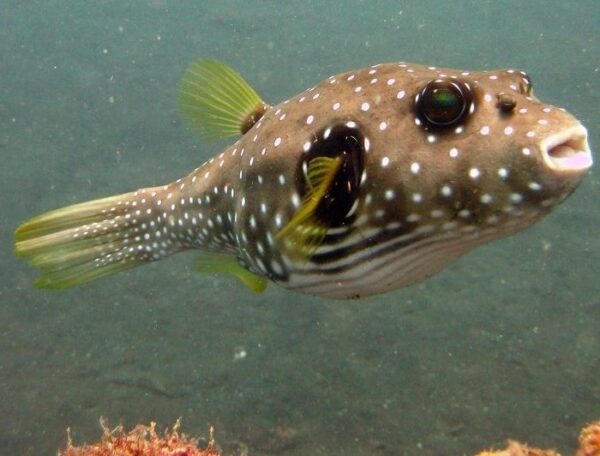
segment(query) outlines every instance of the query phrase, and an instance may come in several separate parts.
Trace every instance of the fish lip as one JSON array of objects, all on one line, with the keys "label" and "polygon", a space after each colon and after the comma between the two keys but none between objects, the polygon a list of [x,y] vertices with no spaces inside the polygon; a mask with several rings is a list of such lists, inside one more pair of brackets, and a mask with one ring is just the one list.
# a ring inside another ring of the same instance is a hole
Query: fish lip
[{"label": "fish lip", "polygon": [[552,135],[546,138],[541,142],[540,147],[545,164],[551,169],[560,172],[573,172],[580,173],[589,169],[593,165],[593,160],[587,137],[587,129],[581,125],[576,125]]}]

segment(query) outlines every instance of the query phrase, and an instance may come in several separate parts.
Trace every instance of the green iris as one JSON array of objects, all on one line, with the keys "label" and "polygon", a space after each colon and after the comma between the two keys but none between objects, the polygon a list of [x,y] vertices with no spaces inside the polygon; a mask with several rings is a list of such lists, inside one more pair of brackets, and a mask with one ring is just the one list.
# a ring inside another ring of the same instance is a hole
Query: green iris
[{"label": "green iris", "polygon": [[459,100],[456,94],[450,91],[443,89],[436,89],[432,95],[432,105],[435,105],[439,109],[449,110],[456,109],[459,104]]}]

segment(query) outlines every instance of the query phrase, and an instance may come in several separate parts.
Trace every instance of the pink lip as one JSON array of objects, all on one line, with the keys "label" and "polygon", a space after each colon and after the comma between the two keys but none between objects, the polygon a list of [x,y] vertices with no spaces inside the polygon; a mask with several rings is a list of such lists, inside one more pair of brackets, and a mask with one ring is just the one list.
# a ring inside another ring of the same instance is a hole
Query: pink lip
[{"label": "pink lip", "polygon": [[545,163],[552,169],[559,171],[584,171],[588,169],[592,166],[593,162],[592,154],[587,141],[587,131],[582,125],[577,125],[553,135],[543,140],[540,146]]}]

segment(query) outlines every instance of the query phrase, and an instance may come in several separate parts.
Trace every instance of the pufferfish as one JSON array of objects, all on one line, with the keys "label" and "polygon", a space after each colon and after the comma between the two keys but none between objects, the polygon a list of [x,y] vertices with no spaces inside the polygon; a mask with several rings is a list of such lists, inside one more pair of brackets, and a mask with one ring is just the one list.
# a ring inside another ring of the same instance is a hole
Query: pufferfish
[{"label": "pufferfish", "polygon": [[41,270],[36,286],[55,290],[75,286],[192,248],[203,251],[196,268],[204,272],[226,272],[236,276],[254,291],[263,291],[269,280],[287,289],[328,298],[357,298],[402,288],[426,279],[478,245],[521,231],[546,215],[574,190],[593,162],[585,127],[565,110],[541,103],[532,93],[531,80],[525,72],[512,69],[472,72],[399,62],[377,65],[336,75],[275,106],[267,105],[236,71],[216,60],[197,60],[190,65],[180,85],[181,112],[204,139],[242,135],[236,142],[183,178],[170,183],[66,207],[40,215],[21,225],[16,232],[16,253]]}]

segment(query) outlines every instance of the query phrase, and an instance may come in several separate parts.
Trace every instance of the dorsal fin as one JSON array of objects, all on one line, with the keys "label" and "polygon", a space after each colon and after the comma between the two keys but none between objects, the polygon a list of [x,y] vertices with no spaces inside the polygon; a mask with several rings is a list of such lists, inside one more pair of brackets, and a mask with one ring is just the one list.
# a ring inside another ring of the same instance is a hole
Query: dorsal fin
[{"label": "dorsal fin", "polygon": [[276,238],[280,241],[282,249],[289,255],[298,259],[308,259],[320,245],[328,230],[329,226],[317,217],[317,208],[332,186],[337,174],[341,168],[343,162],[342,155],[335,157],[318,156],[309,162],[306,174],[307,191],[301,205],[296,213],[288,223],[277,233]]},{"label": "dorsal fin", "polygon": [[185,72],[180,85],[179,94],[180,107],[183,117],[187,119],[192,127],[205,139],[218,139],[245,133],[260,119],[269,107],[240,75],[223,62],[209,59],[202,59],[192,62]]}]

